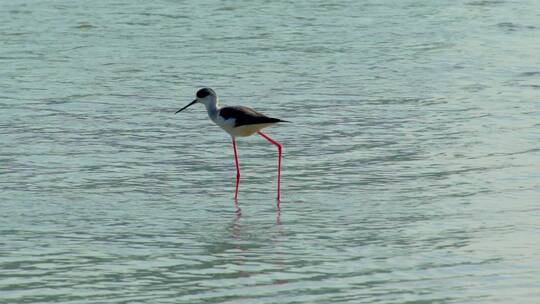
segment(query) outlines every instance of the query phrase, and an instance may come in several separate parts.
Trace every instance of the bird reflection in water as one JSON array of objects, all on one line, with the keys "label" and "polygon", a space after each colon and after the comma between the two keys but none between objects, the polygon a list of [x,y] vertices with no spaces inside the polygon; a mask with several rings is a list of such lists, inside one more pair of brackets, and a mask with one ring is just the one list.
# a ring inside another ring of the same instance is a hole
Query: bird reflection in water
[{"label": "bird reflection in water", "polygon": [[[235,216],[231,226],[232,228],[232,235],[235,239],[239,239],[241,231],[241,227],[240,220],[242,216],[242,210],[239,205],[238,200],[234,200],[235,214]],[[278,226],[282,226],[281,215],[281,210],[279,200],[277,204],[276,215],[276,225]]]}]

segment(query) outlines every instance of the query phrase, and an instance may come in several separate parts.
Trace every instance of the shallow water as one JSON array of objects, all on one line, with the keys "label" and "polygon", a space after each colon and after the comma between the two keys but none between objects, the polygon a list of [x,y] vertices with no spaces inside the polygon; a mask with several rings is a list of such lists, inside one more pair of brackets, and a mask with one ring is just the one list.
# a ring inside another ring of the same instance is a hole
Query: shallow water
[{"label": "shallow water", "polygon": [[[538,1],[249,1],[97,1],[27,1],[3,2],[0,7],[0,204],[0,303],[537,303],[540,296],[540,228],[540,122],[540,22]],[[260,136],[238,140],[242,177],[238,206],[233,202],[235,162],[229,137],[209,121],[202,105],[174,115],[204,85],[215,89],[225,104],[241,104],[293,122],[266,130],[269,135],[284,144],[282,203],[278,211],[275,200],[277,151]]]}]

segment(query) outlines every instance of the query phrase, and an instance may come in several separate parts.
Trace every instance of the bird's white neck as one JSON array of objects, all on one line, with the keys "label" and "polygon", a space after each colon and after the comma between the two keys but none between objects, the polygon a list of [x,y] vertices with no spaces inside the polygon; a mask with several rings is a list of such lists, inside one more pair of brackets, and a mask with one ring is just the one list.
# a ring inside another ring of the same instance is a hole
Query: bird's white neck
[{"label": "bird's white neck", "polygon": [[218,113],[220,109],[219,101],[216,97],[216,99],[209,102],[205,102],[204,104],[208,113],[209,117],[213,120],[215,120],[217,117]]}]

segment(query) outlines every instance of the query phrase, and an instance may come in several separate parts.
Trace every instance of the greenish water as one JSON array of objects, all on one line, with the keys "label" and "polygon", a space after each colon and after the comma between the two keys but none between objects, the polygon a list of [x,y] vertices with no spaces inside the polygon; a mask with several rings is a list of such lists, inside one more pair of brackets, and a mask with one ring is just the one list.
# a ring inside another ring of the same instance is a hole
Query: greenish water
[{"label": "greenish water", "polygon": [[[47,1],[1,1],[0,7],[0,303],[538,303],[540,296],[540,121],[540,4],[536,1],[389,1]],[[229,136],[209,121],[202,106],[174,115],[175,110],[191,101],[198,87],[213,87],[226,105],[242,104],[294,123],[268,129],[268,134],[284,145],[281,211],[275,208],[276,150],[261,137],[242,138],[238,144],[242,175],[238,206],[233,202],[235,174],[233,151]]]}]

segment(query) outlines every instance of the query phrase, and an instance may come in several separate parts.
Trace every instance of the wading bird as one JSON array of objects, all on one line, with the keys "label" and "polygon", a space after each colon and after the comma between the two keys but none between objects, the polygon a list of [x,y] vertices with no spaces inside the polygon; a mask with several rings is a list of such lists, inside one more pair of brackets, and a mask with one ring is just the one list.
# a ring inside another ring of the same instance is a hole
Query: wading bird
[{"label": "wading bird", "polygon": [[196,92],[196,99],[176,112],[175,114],[180,112],[196,103],[202,103],[206,108],[209,118],[217,125],[226,131],[232,138],[237,173],[236,178],[235,200],[238,200],[238,194],[240,178],[240,169],[236,145],[236,137],[244,137],[252,135],[256,133],[263,137],[278,148],[278,174],[277,197],[278,203],[281,197],[280,192],[282,149],[282,145],[259,130],[263,129],[279,122],[288,122],[280,119],[268,117],[250,108],[241,106],[236,106],[220,107],[219,103],[219,99],[216,93],[211,88],[202,88]]}]

